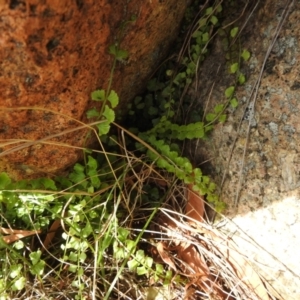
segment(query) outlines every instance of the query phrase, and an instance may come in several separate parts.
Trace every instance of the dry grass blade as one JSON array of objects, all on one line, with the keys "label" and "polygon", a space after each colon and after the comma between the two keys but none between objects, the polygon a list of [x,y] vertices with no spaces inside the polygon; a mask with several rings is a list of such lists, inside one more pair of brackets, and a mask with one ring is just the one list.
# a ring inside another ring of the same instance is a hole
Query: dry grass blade
[{"label": "dry grass blade", "polygon": [[[215,228],[204,220],[201,222],[196,221],[190,222],[189,219],[185,222],[185,216],[180,213],[173,212],[169,210],[162,209],[163,216],[159,218],[162,230],[167,235],[164,239],[172,242],[163,242],[164,255],[169,258],[174,255],[177,270],[180,270],[179,274],[189,280],[185,285],[185,299],[205,299],[207,298],[217,300],[255,299],[266,300],[275,299],[272,295],[263,278],[257,270],[252,265],[251,260],[239,252],[235,245],[226,234]],[[199,298],[195,295],[202,295]]]},{"label": "dry grass blade", "polygon": [[[233,243],[229,239],[228,237],[224,236],[219,232],[213,229],[211,230],[207,230],[206,235],[209,239],[214,248],[220,256],[228,262],[227,269],[230,265],[239,281],[236,281],[245,284],[249,289],[253,293],[261,300],[270,300],[269,295],[260,276],[253,268],[247,259],[247,258],[240,254],[240,253]],[[245,293],[244,296],[250,296]]]},{"label": "dry grass blade", "polygon": [[[181,274],[185,276],[190,280],[185,287],[185,299],[189,299],[191,294],[195,294],[190,290],[193,290],[193,285],[197,287],[208,295],[213,293],[218,296],[219,299],[226,299],[227,295],[223,292],[221,287],[215,282],[205,258],[193,243],[188,241],[190,237],[191,232],[186,231],[184,232],[186,239],[182,240],[179,235],[173,232],[184,231],[180,226],[180,222],[176,222],[172,217],[165,215],[160,218],[160,224],[164,226],[168,236],[173,242],[170,244],[166,242],[159,242],[159,246],[157,249],[163,261],[173,269],[176,270],[176,267],[170,257],[171,251],[176,258],[178,267],[181,271]],[[203,222],[204,210],[204,200],[200,195],[192,190],[191,184],[187,189],[187,194],[186,215],[189,217],[188,224],[194,224],[198,222]]]}]

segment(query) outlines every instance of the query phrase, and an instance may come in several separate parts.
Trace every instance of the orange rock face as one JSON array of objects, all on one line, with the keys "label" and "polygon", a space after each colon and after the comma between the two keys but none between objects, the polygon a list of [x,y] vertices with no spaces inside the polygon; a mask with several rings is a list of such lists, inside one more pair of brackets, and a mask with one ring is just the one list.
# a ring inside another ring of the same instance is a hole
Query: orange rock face
[{"label": "orange rock face", "polygon": [[125,63],[119,63],[114,74],[113,87],[121,98],[120,110],[135,95],[140,91],[153,70],[164,56],[170,44],[175,38],[186,7],[186,0],[147,0],[115,1],[101,0],[95,1],[47,0],[43,1],[37,0],[15,1],[1,0],[0,5],[0,147],[0,171],[8,172],[14,178],[25,178],[58,173],[79,159],[83,151],[74,147],[84,147],[87,130],[71,131],[86,122],[85,112],[91,106],[90,93],[97,88],[106,88],[110,74],[113,58],[108,52],[109,46],[120,41],[120,48],[128,50],[129,56]]}]

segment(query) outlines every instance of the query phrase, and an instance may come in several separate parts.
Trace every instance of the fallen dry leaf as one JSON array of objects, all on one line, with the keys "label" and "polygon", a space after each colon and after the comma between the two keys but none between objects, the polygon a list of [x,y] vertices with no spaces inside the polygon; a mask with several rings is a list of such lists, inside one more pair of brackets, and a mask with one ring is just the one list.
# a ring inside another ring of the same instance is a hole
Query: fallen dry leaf
[{"label": "fallen dry leaf", "polygon": [[2,236],[3,241],[8,244],[12,243],[26,237],[37,234],[41,232],[40,230],[36,231],[31,231],[21,230],[11,229],[0,227],[0,233],[3,234],[7,234],[6,236]]},{"label": "fallen dry leaf", "polygon": [[[259,276],[251,266],[247,260],[235,249],[233,244],[228,239],[221,242],[219,237],[215,234],[211,235],[213,241],[216,246],[220,248],[222,254],[231,264],[235,271],[238,278],[243,282],[250,288],[252,288],[256,295],[260,297],[261,300],[269,300],[268,293],[261,280]],[[187,197],[186,216],[187,216],[199,222],[203,222],[204,212],[205,207],[204,204],[204,200],[202,196],[192,190],[192,185],[188,185]],[[203,260],[202,262],[196,258],[196,253],[193,253],[196,260],[198,260],[197,264],[193,266],[195,270],[203,265]],[[190,260],[186,256],[181,259],[186,260]],[[194,224],[196,222],[187,221]]]},{"label": "fallen dry leaf", "polygon": [[[204,200],[202,196],[198,193],[192,190],[192,184],[187,185],[187,201],[185,215],[190,218],[199,222],[203,222],[205,205],[204,204]],[[189,224],[194,223],[192,220],[188,219]]]},{"label": "fallen dry leaf", "polygon": [[165,246],[163,242],[158,242],[156,246],[158,252],[162,260],[168,265],[176,272],[177,270],[175,265],[168,252],[168,251],[165,250]]},{"label": "fallen dry leaf", "polygon": [[43,243],[43,246],[42,251],[43,251],[48,248],[50,244],[54,238],[57,230],[60,226],[61,228],[61,220],[59,219],[60,220],[55,220],[50,227],[46,237]]},{"label": "fallen dry leaf", "polygon": [[209,278],[210,272],[208,267],[204,259],[197,250],[195,246],[191,244],[183,242],[181,242],[179,246],[175,247],[177,248],[177,256],[183,265],[182,266],[183,273],[186,275],[192,275],[196,277],[202,281],[207,283],[209,287],[210,286],[208,278]]},{"label": "fallen dry leaf", "polygon": [[[182,271],[181,274],[192,279],[186,286],[186,295],[185,299],[189,299],[190,290],[194,284],[195,285],[208,294],[213,292],[215,294],[223,296],[219,299],[226,299],[222,290],[214,281],[213,277],[210,273],[210,271],[204,258],[193,244],[182,240],[176,232],[178,230],[178,226],[172,218],[166,215],[164,215],[159,218],[159,222],[163,227],[164,230],[172,241],[172,245],[170,245],[165,242],[159,242],[157,245],[157,250],[162,260],[174,270],[178,270],[177,269],[171,256],[171,251],[177,259],[177,263]],[[228,300],[232,299],[227,297]],[[185,233],[189,235],[189,232]]]},{"label": "fallen dry leaf", "polygon": [[[160,216],[159,221],[160,229],[163,230],[172,242],[159,242],[157,245],[157,250],[162,260],[175,271],[177,265],[182,271],[182,275],[192,279],[186,286],[186,299],[190,299],[190,295],[194,294],[192,290],[196,287],[214,299],[231,300],[236,299],[229,293],[223,289],[224,281],[215,272],[211,272],[207,263],[207,259],[202,253],[201,249],[204,248],[208,251],[215,251],[212,255],[216,255],[224,261],[225,268],[228,268],[228,273],[231,273],[238,288],[239,294],[243,294],[243,299],[249,299],[255,297],[261,300],[270,300],[266,289],[263,284],[262,280],[252,267],[248,260],[242,256],[230,241],[227,236],[223,235],[218,231],[208,227],[204,220],[205,203],[202,196],[192,190],[192,185],[187,185],[187,201],[185,215],[188,217],[187,222],[190,226],[190,230],[178,221],[167,215]],[[204,239],[195,243],[189,242],[189,237],[195,229],[199,233]],[[172,258],[173,252],[176,259],[176,266]]]}]

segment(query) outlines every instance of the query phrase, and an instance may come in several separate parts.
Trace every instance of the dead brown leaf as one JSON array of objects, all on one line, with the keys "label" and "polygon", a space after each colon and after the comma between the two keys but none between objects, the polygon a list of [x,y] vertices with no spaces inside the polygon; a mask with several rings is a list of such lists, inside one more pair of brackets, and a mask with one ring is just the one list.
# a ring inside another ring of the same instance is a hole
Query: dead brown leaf
[{"label": "dead brown leaf", "polygon": [[50,227],[50,228],[46,237],[43,243],[43,247],[42,251],[44,251],[44,249],[48,249],[49,247],[49,246],[54,238],[57,230],[60,226],[61,228],[61,220],[55,220]]},{"label": "dead brown leaf", "polygon": [[[189,236],[192,233],[185,227],[181,227],[173,217],[165,216],[160,216],[159,223],[172,242],[159,242],[157,245],[157,250],[162,260],[171,268],[176,271],[176,266],[181,270],[183,275],[192,279],[186,286],[186,299],[189,299],[191,290],[197,287],[208,295],[216,298],[213,299],[234,299],[234,297],[226,292],[223,288],[223,280],[219,281],[215,273],[211,274],[207,260],[203,255],[200,248],[204,247],[206,250],[214,248],[224,260],[233,274],[235,274],[237,282],[241,282],[246,287],[260,300],[269,300],[268,292],[264,286],[262,280],[246,258],[241,255],[227,236],[223,235],[218,231],[204,225],[204,219],[205,203],[203,197],[192,189],[192,185],[187,185],[187,201],[185,215],[190,218],[186,221],[200,234],[206,238],[196,243],[189,242]],[[249,296],[242,288],[238,291],[248,300]],[[176,259],[176,265],[172,258],[173,252]],[[183,236],[188,237],[185,241]],[[210,246],[206,245],[209,240]]]},{"label": "dead brown leaf", "polygon": [[176,247],[177,249],[177,255],[179,259],[184,265],[182,265],[182,269],[185,275],[194,275],[199,279],[203,280],[205,282],[208,280],[210,273],[209,269],[204,259],[197,250],[194,245],[188,243],[182,242]]},{"label": "dead brown leaf", "polygon": [[[187,201],[185,215],[190,218],[199,222],[203,222],[204,214],[204,208],[205,210],[203,196],[196,192],[192,190],[192,184],[187,185]],[[188,221],[190,224],[195,222],[189,219]]]},{"label": "dead brown leaf", "polygon": [[168,252],[168,251],[165,250],[165,246],[163,242],[158,242],[156,246],[158,252],[162,260],[168,265],[176,272],[177,270],[175,265]]},{"label": "dead brown leaf", "polygon": [[12,229],[0,227],[0,233],[3,234],[7,234],[6,236],[2,236],[3,241],[8,244],[12,243],[21,239],[25,237],[31,236],[37,234],[41,232],[40,230],[36,231],[31,231]]}]

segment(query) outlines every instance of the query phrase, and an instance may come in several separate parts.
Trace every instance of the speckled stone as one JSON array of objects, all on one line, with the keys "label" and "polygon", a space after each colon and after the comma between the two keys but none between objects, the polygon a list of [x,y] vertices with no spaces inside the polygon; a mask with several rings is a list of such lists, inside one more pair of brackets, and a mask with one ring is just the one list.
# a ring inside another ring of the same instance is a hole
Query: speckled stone
[{"label": "speckled stone", "polygon": [[[226,216],[233,219],[244,232],[245,237],[247,233],[265,250],[276,256],[281,265],[272,268],[273,260],[264,260],[263,251],[257,252],[261,263],[265,264],[266,273],[282,295],[280,299],[300,299],[300,283],[299,260],[300,234],[288,234],[292,228],[299,228],[300,220],[292,221],[291,212],[300,215],[299,201],[300,197],[300,82],[299,78],[300,62],[300,1],[261,1],[249,20],[241,35],[241,46],[251,51],[251,59],[241,68],[247,79],[246,84],[237,88],[236,95],[240,106],[235,110],[230,110],[228,120],[223,124],[218,124],[208,140],[199,142],[196,152],[194,144],[189,152],[198,162],[209,161],[209,165],[201,165],[213,178],[220,188],[220,197],[227,205]],[[224,55],[220,42],[216,41],[212,51],[212,56],[203,64],[199,76],[197,95],[198,103],[208,107],[208,112],[221,101],[226,102],[224,94],[225,89],[232,84],[232,75],[228,74],[228,65],[222,69],[225,64]],[[286,3],[293,3],[290,12],[267,60],[257,94],[254,106],[251,96],[263,64],[268,49],[285,8]],[[250,255],[248,248],[239,243],[243,253]],[[249,17],[244,14],[240,21],[244,21]],[[293,199],[290,203],[284,199]],[[222,70],[217,71],[220,65]],[[245,12],[251,12],[250,8]],[[238,26],[243,27],[241,22]],[[214,87],[211,92],[212,83]]]},{"label": "speckled stone", "polygon": [[[15,178],[26,178],[44,175],[55,174],[76,162],[83,151],[69,147],[84,147],[87,130],[68,131],[81,125],[81,121],[86,121],[85,111],[96,104],[90,102],[90,93],[97,88],[107,88],[112,65],[112,58],[108,50],[110,45],[120,41],[120,48],[128,51],[129,57],[126,61],[118,63],[113,77],[113,87],[119,94],[121,101],[119,111],[123,111],[127,102],[143,88],[149,76],[164,57],[171,43],[177,35],[179,26],[187,5],[187,0],[146,1],[142,0],[126,1],[91,0],[83,1],[36,0],[12,1],[0,1],[0,145],[0,172],[5,171]],[[61,135],[38,143],[30,144],[18,151],[4,152],[13,147],[20,147],[24,144],[50,137],[57,134]]]},{"label": "speckled stone", "polygon": [[[246,75],[247,81],[244,85],[237,88],[236,96],[239,100],[239,107],[231,113],[226,123],[216,125],[209,141],[203,143],[205,146],[198,149],[196,156],[208,158],[213,166],[212,172],[217,182],[222,182],[222,178],[226,172],[221,197],[228,205],[228,212],[234,211],[232,199],[236,199],[238,183],[242,176],[240,194],[238,198],[238,213],[245,213],[244,205],[250,209],[249,202],[252,202],[254,207],[262,207],[276,199],[280,199],[282,192],[292,191],[300,187],[300,120],[299,116],[300,108],[300,86],[297,85],[300,66],[300,49],[297,44],[300,39],[300,28],[297,24],[297,20],[300,16],[298,9],[293,9],[285,23],[267,61],[253,109],[253,98],[248,102],[262,66],[265,56],[284,6],[285,1],[278,1],[272,6],[268,0],[253,15],[245,29],[242,38],[242,45],[252,53],[249,62],[245,63],[242,70]],[[222,74],[210,78],[215,80],[215,87],[212,93],[208,107],[209,109],[224,99],[225,84],[230,84],[230,75],[225,67]],[[199,84],[198,97],[204,102],[210,90],[210,83],[203,79]],[[216,48],[213,52],[213,61],[215,54],[223,58],[225,53],[220,53],[220,48]],[[202,68],[204,74],[206,66],[205,62]],[[212,67],[217,68],[219,64],[215,63]],[[245,159],[243,157],[245,148],[246,146]],[[294,7],[300,6],[297,2]],[[269,4],[273,9],[268,9]]]}]

